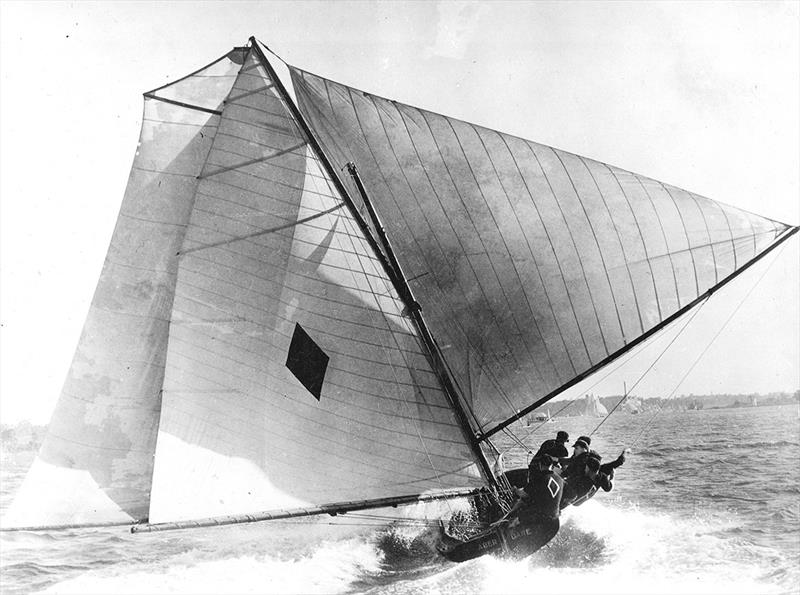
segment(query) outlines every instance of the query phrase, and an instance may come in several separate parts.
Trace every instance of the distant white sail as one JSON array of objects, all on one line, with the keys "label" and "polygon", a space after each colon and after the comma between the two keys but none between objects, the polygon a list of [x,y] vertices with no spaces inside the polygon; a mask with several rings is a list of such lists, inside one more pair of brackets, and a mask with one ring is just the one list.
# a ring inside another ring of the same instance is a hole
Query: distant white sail
[{"label": "distant white sail", "polygon": [[628,413],[637,414],[641,412],[642,407],[641,400],[636,397],[628,396],[625,400],[622,406],[622,410]]},{"label": "distant white sail", "polygon": [[593,394],[585,394],[584,409],[583,415],[590,417],[604,417],[608,415],[608,410],[600,401],[598,396]]}]

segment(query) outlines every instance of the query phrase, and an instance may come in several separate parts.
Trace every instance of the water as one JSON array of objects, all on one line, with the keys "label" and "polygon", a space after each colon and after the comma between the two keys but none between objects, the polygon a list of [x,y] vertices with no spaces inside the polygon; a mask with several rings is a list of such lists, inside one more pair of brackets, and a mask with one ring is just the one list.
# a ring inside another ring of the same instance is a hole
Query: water
[{"label": "water", "polygon": [[[3,594],[30,593],[388,593],[401,595],[421,593],[582,593],[647,594],[680,593],[761,594],[800,593],[800,425],[797,406],[770,407],[662,413],[651,422],[651,414],[613,414],[594,436],[592,446],[611,459],[639,436],[610,493],[602,493],[583,506],[565,511],[560,533],[547,548],[522,561],[486,557],[457,565],[444,561],[434,553],[435,533],[423,526],[374,527],[375,520],[351,513],[341,519],[347,526],[330,526],[331,519],[241,526],[155,534],[128,534],[124,529],[39,533],[4,533],[0,538],[0,590]],[[3,460],[0,508],[6,508],[32,457],[23,455]],[[564,428],[574,438],[591,430],[598,421],[566,417],[538,428],[529,441],[535,445]],[[508,451],[508,467],[525,462],[526,452]],[[422,510],[406,509],[408,518],[419,518]],[[531,428],[517,428],[519,438]]]}]

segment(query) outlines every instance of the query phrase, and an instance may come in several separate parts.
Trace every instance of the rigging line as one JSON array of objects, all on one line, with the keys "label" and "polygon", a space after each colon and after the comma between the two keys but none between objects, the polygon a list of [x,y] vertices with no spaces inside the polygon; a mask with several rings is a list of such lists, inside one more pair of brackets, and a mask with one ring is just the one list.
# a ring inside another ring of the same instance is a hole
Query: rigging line
[{"label": "rigging line", "polygon": [[620,405],[631,391],[637,386],[664,355],[674,342],[678,339],[694,318],[702,309],[709,300],[710,296],[709,294],[700,304],[676,334],[664,348],[650,365],[640,376],[634,384],[628,390],[623,397],[589,434],[590,438],[597,431]]},{"label": "rigging line", "polygon": [[254,37],[252,39],[259,44],[281,62],[288,67],[291,66],[276,53],[263,42]]},{"label": "rigging line", "polygon": [[344,201],[330,208],[299,220],[289,222],[285,224],[243,236],[235,237],[231,239],[215,243],[199,246],[177,252],[177,255],[182,256],[194,252],[226,245],[236,242],[250,239],[300,225],[335,211],[345,206]]},{"label": "rigging line", "polygon": [[143,97],[152,99],[182,107],[215,115],[221,115],[223,111],[196,105],[158,96],[151,93],[145,93]]},{"label": "rigging line", "polygon": [[274,158],[287,154],[298,155],[291,152],[307,144],[303,139],[301,142],[289,147],[279,149],[269,155],[265,155],[228,166],[224,166],[203,174],[197,176],[197,180],[203,180],[219,174],[238,169],[251,165],[262,163]]},{"label": "rigging line", "polygon": [[[754,283],[736,307],[728,317],[722,326],[712,338],[687,371],[683,375],[665,400],[672,398],[684,381],[697,365],[720,334],[721,334],[738,311],[767,274],[786,248],[786,244],[784,244],[758,279]],[[637,436],[631,444],[632,446],[636,444],[644,433],[652,424],[657,416],[663,408],[663,401],[660,407]]]},{"label": "rigging line", "polygon": [[524,449],[525,449],[529,448],[508,428],[503,428],[503,432],[514,440],[518,444]]}]

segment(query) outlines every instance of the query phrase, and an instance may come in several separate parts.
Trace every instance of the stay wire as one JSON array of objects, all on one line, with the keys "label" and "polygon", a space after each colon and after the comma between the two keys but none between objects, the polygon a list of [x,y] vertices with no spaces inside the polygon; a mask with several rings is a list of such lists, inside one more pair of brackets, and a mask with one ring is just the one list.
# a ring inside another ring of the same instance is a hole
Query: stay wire
[{"label": "stay wire", "polygon": [[254,37],[252,38],[256,42],[267,51],[286,66],[289,67],[290,65],[280,56],[270,48],[266,44]]}]

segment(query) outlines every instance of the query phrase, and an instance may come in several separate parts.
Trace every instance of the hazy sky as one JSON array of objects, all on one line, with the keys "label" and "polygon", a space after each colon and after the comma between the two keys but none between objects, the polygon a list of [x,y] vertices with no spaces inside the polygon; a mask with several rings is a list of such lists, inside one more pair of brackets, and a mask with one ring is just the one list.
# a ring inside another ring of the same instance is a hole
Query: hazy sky
[{"label": "hazy sky", "polygon": [[[47,422],[61,388],[95,287],[127,181],[141,123],[142,93],[196,70],[254,35],[291,62],[308,70],[372,92],[595,158],[790,224],[800,224],[799,4],[795,3],[445,3],[269,3],[251,2],[57,3],[0,1],[0,160],[0,416],[5,423],[25,418]],[[776,259],[770,256],[712,299],[635,392],[665,396],[763,273],[763,279],[677,392],[682,393],[794,390],[800,386],[800,257],[795,236]],[[643,355],[651,358],[619,371],[593,390],[603,393],[621,392],[657,354],[658,344]]]}]

